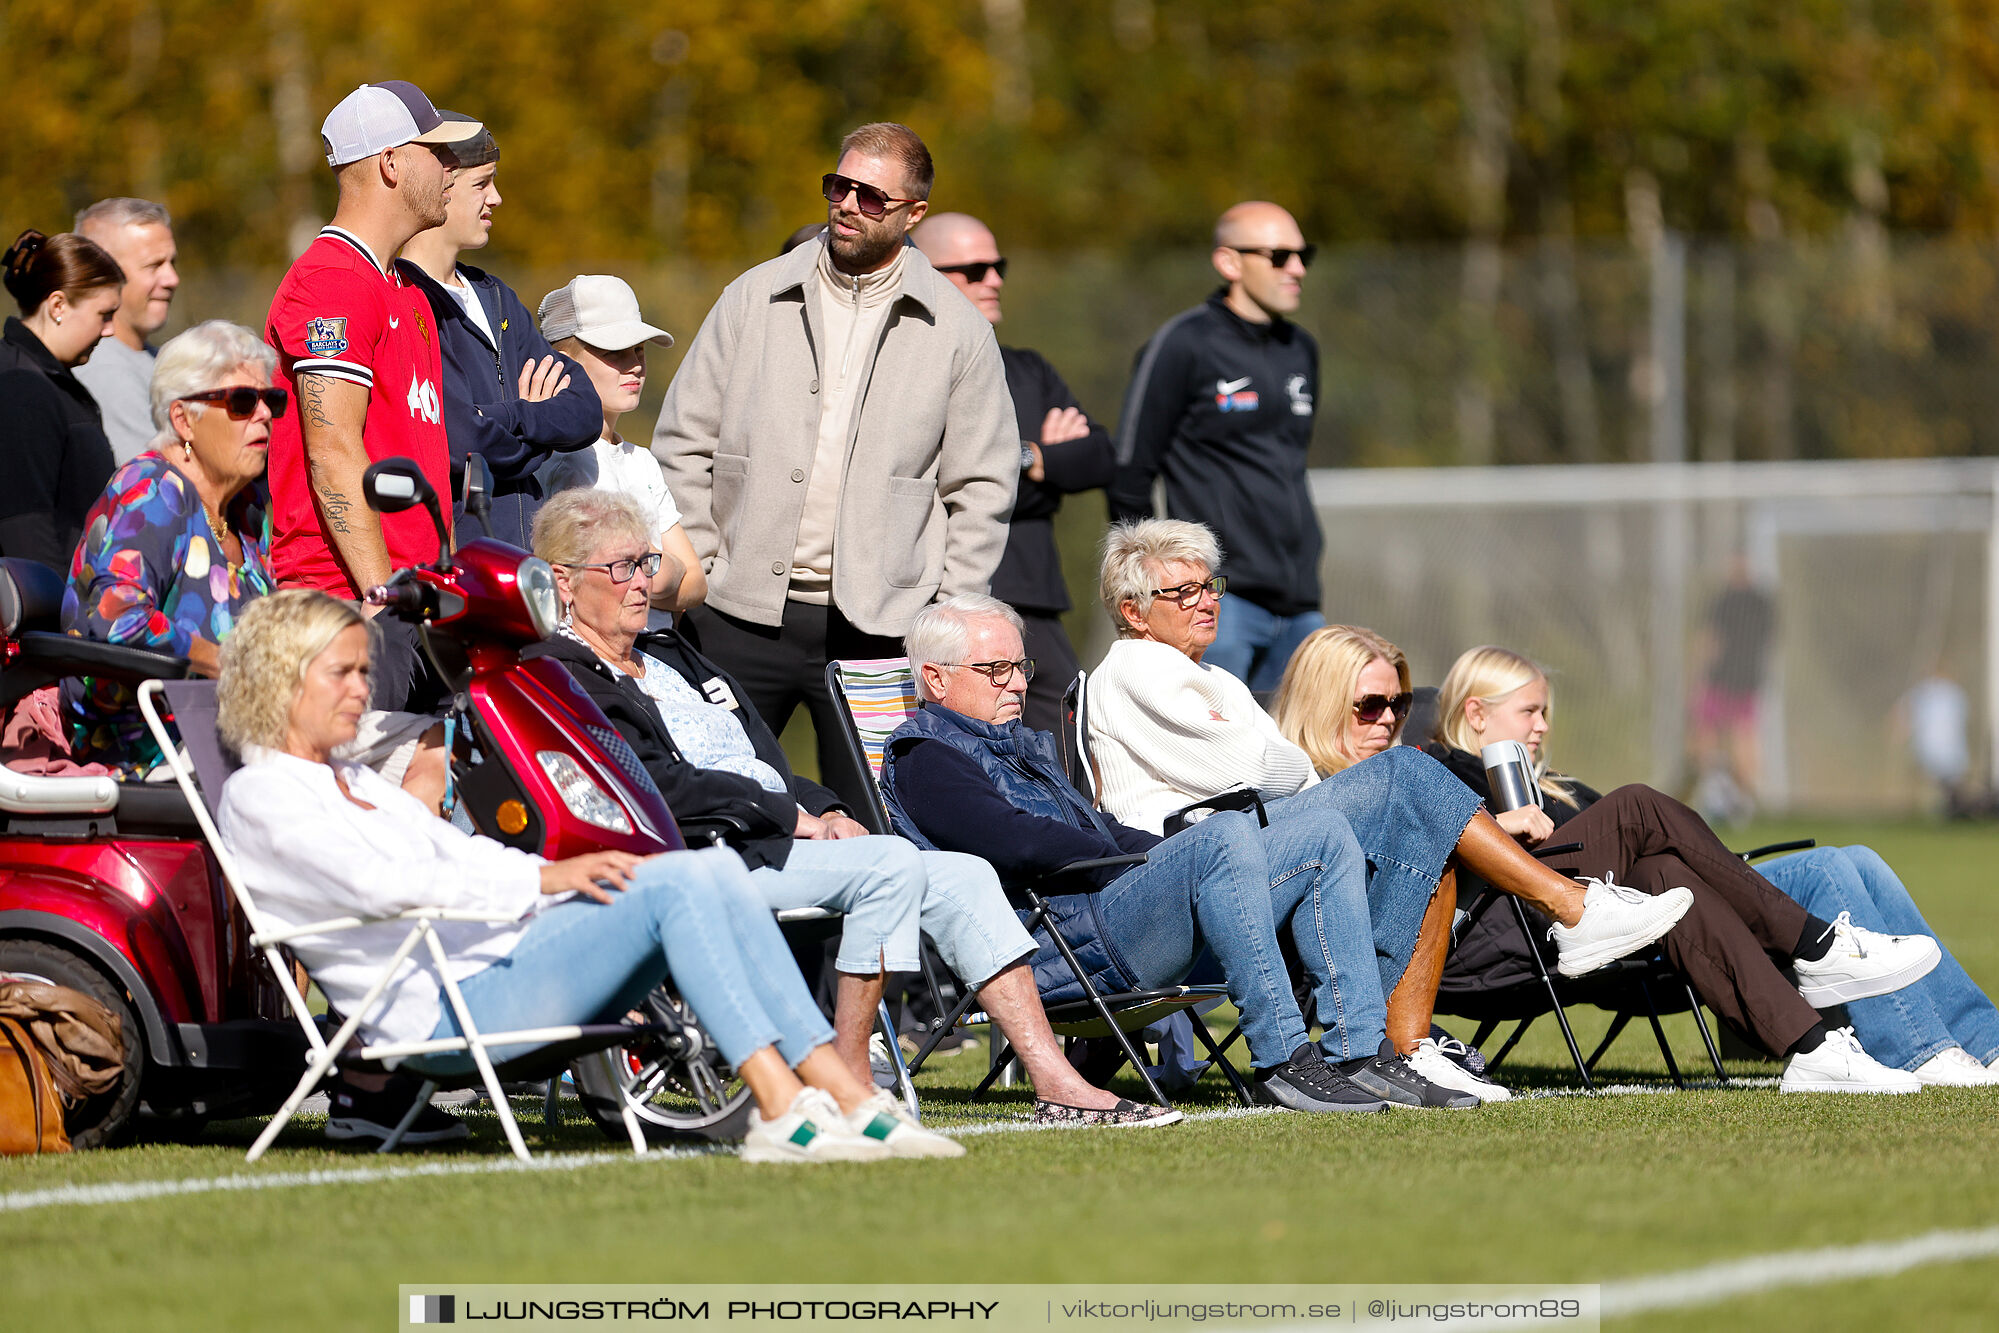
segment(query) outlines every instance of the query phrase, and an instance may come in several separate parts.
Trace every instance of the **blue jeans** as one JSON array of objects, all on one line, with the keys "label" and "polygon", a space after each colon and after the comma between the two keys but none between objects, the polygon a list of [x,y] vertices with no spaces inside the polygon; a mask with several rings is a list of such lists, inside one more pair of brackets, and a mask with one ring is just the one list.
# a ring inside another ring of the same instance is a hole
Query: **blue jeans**
[{"label": "blue jeans", "polygon": [[877,835],[838,840],[797,839],[781,869],[764,865],[751,873],[751,882],[772,910],[820,906],[845,913],[835,966],[842,973],[871,977],[882,971],[916,971],[920,966],[919,910],[925,895],[926,878],[922,852],[903,838]]},{"label": "blue jeans", "polygon": [[1253,815],[1231,812],[1217,815],[1153,848],[1146,863],[1127,872],[1102,891],[1097,910],[1120,966],[1140,989],[1174,984],[1186,977],[1205,948],[1211,952],[1239,1011],[1253,1064],[1262,1069],[1282,1064],[1310,1035],[1293,995],[1277,932],[1286,929],[1313,984],[1328,1056],[1341,1059],[1375,1055],[1385,1032],[1385,1001],[1374,966],[1364,869],[1359,846],[1339,820],[1290,821],[1259,830]]},{"label": "blue jeans", "polygon": [[1463,832],[1483,802],[1435,759],[1414,748],[1398,745],[1360,762],[1297,794],[1266,805],[1272,824],[1338,819],[1350,829],[1365,858],[1367,895],[1382,994],[1390,994],[1410,959],[1424,913]]},{"label": "blue jeans", "polygon": [[[640,865],[627,888],[607,905],[577,898],[535,916],[511,953],[459,983],[474,1022],[482,1032],[617,1020],[668,976],[732,1066],[770,1045],[792,1066],[833,1038],[767,905],[733,851],[709,850],[666,854]],[[418,1071],[458,1073],[473,1065],[468,1055],[451,1054],[408,1061]],[[432,1036],[439,1038],[462,1035],[448,1002]],[[492,1048],[496,1061],[524,1055],[533,1045]]]},{"label": "blue jeans", "polygon": [[[1845,1006],[1856,1035],[1868,1053],[1885,1065],[1911,1071],[1950,1046],[1960,1046],[1983,1064],[1999,1056],[1999,1012],[1945,947],[1938,965],[1926,976],[1901,990]],[[1758,865],[1757,869],[1789,897],[1820,918],[1830,920],[1845,910],[1857,926],[1889,934],[1935,934],[1892,869],[1869,847],[1817,848]]]},{"label": "blue jeans", "polygon": [[761,867],[750,876],[772,908],[819,906],[847,912],[836,966],[843,972],[872,977],[886,960],[886,971],[913,972],[920,970],[919,935],[929,936],[953,974],[976,990],[1009,965],[1033,954],[1036,947],[1008,903],[995,872],[983,859],[960,853],[920,850],[900,837],[871,836],[844,840],[801,840],[794,843],[784,868]]},{"label": "blue jeans", "polygon": [[1241,597],[1225,594],[1220,603],[1216,639],[1203,656],[1204,664],[1224,669],[1248,685],[1252,691],[1267,693],[1276,690],[1292,654],[1307,635],[1326,624],[1323,614],[1316,610],[1280,617]]}]

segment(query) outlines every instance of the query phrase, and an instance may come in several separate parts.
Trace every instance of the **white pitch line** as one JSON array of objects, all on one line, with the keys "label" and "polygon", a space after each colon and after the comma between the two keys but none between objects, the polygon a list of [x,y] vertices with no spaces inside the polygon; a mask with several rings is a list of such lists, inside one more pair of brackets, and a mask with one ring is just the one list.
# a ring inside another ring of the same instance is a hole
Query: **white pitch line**
[{"label": "white pitch line", "polygon": [[1898,1274],[1919,1266],[1999,1256],[1999,1226],[1973,1230],[1939,1230],[1900,1240],[1774,1253],[1652,1276],[1604,1283],[1601,1288],[1602,1312],[1605,1317],[1630,1315],[1652,1310],[1706,1305],[1784,1287],[1822,1285]]},{"label": "white pitch line", "polygon": [[[643,1160],[621,1152],[547,1154],[525,1163],[509,1158],[295,1172],[240,1173],[224,1176],[60,1186],[48,1189],[0,1194],[0,1214],[66,1206],[98,1206],[214,1192],[238,1192],[380,1183],[419,1178],[578,1170],[634,1161],[678,1160],[731,1154],[728,1148],[652,1148]],[[1013,1133],[1074,1132],[1098,1127],[1036,1124],[1023,1120],[980,1122],[940,1131],[950,1137],[961,1138]],[[1186,1114],[1186,1124],[1281,1114],[1281,1107],[1232,1107]],[[1675,1091],[1644,1085],[1601,1086],[1595,1095],[1621,1095]],[[1550,1090],[1519,1094],[1525,1098],[1589,1095]]]}]

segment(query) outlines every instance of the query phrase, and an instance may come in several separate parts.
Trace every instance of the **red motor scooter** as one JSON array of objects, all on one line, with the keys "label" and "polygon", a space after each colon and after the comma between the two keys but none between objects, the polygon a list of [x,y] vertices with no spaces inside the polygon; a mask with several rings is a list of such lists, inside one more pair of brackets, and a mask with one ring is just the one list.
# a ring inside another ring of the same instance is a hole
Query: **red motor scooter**
[{"label": "red motor scooter", "polygon": [[[368,505],[385,514],[424,506],[439,532],[439,557],[432,566],[402,569],[366,599],[416,626],[426,655],[450,693],[450,717],[455,721],[452,769],[460,807],[480,834],[554,860],[606,847],[645,855],[685,848],[682,832],[632,749],[560,664],[545,659],[521,660],[520,649],[554,632],[560,612],[553,572],[545,561],[491,538],[474,539],[450,552],[437,493],[413,462],[393,458],[373,463],[363,477]],[[746,1128],[751,1098],[668,982],[643,1004],[645,1019],[666,1032],[634,1047],[584,1057],[571,1071],[585,1108],[611,1138],[628,1136],[622,1110],[629,1105],[650,1139],[739,1139]],[[485,463],[475,455],[467,463],[464,503],[469,513],[484,514],[487,491]]]},{"label": "red motor scooter", "polygon": [[[247,947],[247,931],[178,786],[82,776],[39,776],[0,768],[0,973],[70,986],[103,1004],[120,1021],[124,1043],[124,1073],[114,1089],[66,1109],[65,1123],[73,1144],[82,1149],[121,1142],[134,1131],[140,1111],[192,1128],[210,1118],[267,1113],[280,1106],[304,1055],[305,1043],[262,957]],[[0,708],[9,708],[43,686],[77,675],[127,682],[186,677],[186,660],[145,650],[91,641],[57,632],[64,585],[58,572],[30,560],[0,559]]]}]

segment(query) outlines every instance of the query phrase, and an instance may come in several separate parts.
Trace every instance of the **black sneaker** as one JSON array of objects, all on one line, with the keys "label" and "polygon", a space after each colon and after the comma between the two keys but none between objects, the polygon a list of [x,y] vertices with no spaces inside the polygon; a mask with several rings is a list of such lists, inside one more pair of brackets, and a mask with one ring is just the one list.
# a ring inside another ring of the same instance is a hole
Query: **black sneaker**
[{"label": "black sneaker", "polygon": [[[342,1079],[331,1085],[326,1137],[333,1140],[371,1139],[385,1142],[408,1111],[421,1083],[403,1076],[396,1076],[378,1093],[360,1090]],[[468,1139],[470,1131],[465,1122],[432,1106],[424,1105],[398,1145],[423,1146]]]},{"label": "black sneaker", "polygon": [[1306,1112],[1385,1112],[1387,1103],[1329,1065],[1316,1045],[1308,1042],[1298,1048],[1287,1062],[1273,1069],[1258,1072],[1254,1078],[1254,1092],[1258,1099],[1266,1103]]},{"label": "black sneaker", "polygon": [[1414,1070],[1403,1056],[1386,1049],[1383,1053],[1359,1063],[1348,1075],[1355,1085],[1394,1104],[1415,1107],[1465,1109],[1479,1106],[1481,1102],[1476,1096],[1434,1083]]}]

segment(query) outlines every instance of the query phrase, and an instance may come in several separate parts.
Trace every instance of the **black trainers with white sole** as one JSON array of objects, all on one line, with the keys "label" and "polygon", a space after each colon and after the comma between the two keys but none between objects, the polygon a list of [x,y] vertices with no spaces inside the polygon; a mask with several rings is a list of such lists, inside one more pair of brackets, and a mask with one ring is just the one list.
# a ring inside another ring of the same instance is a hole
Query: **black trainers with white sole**
[{"label": "black trainers with white sole", "polygon": [[1353,1080],[1326,1062],[1316,1044],[1308,1043],[1300,1046],[1284,1064],[1255,1075],[1253,1089],[1256,1100],[1298,1111],[1321,1113],[1370,1113],[1387,1111],[1386,1101],[1356,1085]]},{"label": "black trainers with white sole", "polygon": [[1356,1086],[1395,1105],[1428,1108],[1469,1109],[1483,1104],[1477,1095],[1433,1082],[1416,1071],[1405,1058],[1384,1042],[1382,1052],[1351,1069],[1348,1075]]},{"label": "black trainers with white sole", "polygon": [[[401,1075],[393,1077],[383,1090],[372,1092],[361,1090],[340,1079],[329,1089],[329,1113],[325,1131],[327,1138],[338,1141],[361,1140],[386,1141],[409,1110],[421,1083]],[[465,1122],[430,1105],[424,1106],[397,1146],[425,1146],[467,1139],[471,1131]]]}]

